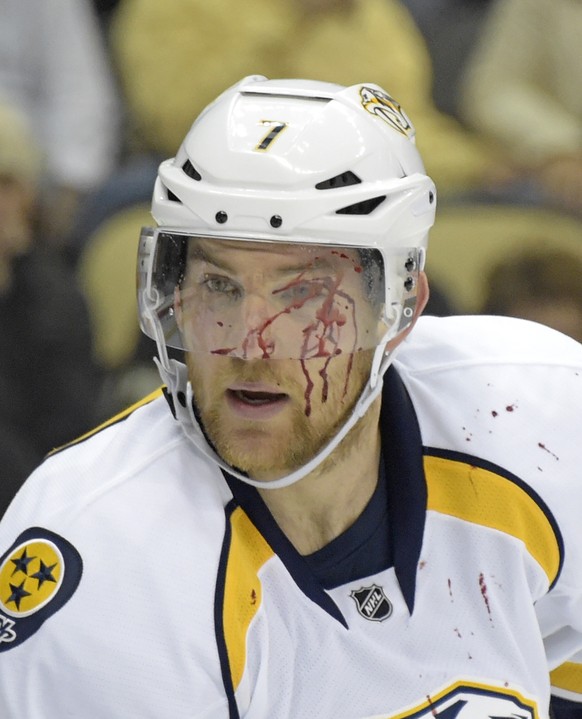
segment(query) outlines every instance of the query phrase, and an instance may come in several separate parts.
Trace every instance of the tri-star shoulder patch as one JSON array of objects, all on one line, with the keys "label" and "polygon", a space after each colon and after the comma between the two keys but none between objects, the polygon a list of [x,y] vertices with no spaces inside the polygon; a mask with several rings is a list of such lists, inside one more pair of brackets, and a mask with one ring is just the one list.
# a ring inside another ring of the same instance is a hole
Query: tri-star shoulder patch
[{"label": "tri-star shoulder patch", "polygon": [[46,529],[40,528],[30,528],[23,532],[9,549],[0,558],[0,652],[17,646],[35,633],[48,618],[64,606],[78,587],[82,574],[83,567],[80,555],[73,545],[62,537]]}]

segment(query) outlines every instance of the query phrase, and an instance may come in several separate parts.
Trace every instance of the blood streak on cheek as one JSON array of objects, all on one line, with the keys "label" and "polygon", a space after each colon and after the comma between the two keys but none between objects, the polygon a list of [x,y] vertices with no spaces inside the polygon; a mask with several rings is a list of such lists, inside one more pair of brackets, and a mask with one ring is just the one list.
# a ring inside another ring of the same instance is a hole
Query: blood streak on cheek
[{"label": "blood streak on cheek", "polygon": [[301,368],[306,380],[305,399],[305,416],[310,416],[312,409],[312,396],[314,385],[307,363],[307,359],[325,358],[324,366],[318,372],[322,380],[322,403],[327,402],[329,390],[329,376],[328,371],[331,360],[343,352],[340,346],[340,331],[347,323],[347,316],[335,305],[339,297],[351,311],[351,317],[354,329],[354,337],[347,365],[343,393],[346,394],[353,365],[353,353],[357,347],[358,331],[355,302],[354,298],[340,289],[341,278],[335,282],[327,282],[325,298],[315,314],[315,321],[303,329],[303,343],[300,353]]},{"label": "blood streak on cheek", "polygon": [[312,380],[304,359],[300,359],[301,367],[306,380],[306,387],[304,395],[305,401],[305,415],[309,417],[311,413],[311,395],[313,390],[314,384]]},{"label": "blood streak on cheek", "polygon": [[231,348],[221,348],[213,350],[211,350],[211,354],[219,355],[221,356],[225,356],[229,355],[235,351],[237,347],[233,347]]},{"label": "blood streak on cheek", "polygon": [[[326,358],[324,365],[318,372],[322,380],[322,403],[327,402],[329,390],[329,379],[328,370],[331,360],[343,352],[339,344],[340,329],[347,324],[347,316],[335,305],[337,298],[341,298],[351,310],[354,333],[353,345],[350,349],[343,392],[343,396],[346,395],[353,364],[353,353],[357,347],[358,329],[354,300],[351,296],[339,289],[339,280],[334,286],[330,287],[326,298],[316,313],[316,322],[303,329],[304,339],[301,355],[301,362],[302,370],[307,382],[305,396],[306,403],[305,413],[308,417],[311,412],[311,397],[314,385],[307,366],[305,360],[313,358]],[[310,348],[314,346],[314,339],[317,349],[314,353]]]}]

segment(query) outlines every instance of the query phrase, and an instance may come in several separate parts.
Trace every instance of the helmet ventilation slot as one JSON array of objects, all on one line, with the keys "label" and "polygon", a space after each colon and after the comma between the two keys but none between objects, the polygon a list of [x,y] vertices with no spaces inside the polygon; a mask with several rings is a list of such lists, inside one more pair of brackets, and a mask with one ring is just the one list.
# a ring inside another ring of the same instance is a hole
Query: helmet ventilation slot
[{"label": "helmet ventilation slot", "polygon": [[372,213],[386,198],[386,196],[379,196],[350,205],[336,211],[336,214],[353,215],[367,215]]},{"label": "helmet ventilation slot", "polygon": [[361,180],[356,174],[351,171],[347,171],[321,182],[317,183],[315,186],[316,189],[321,190],[335,189],[361,183]]},{"label": "helmet ventilation slot", "polygon": [[164,189],[166,190],[168,200],[174,202],[181,203],[181,201],[179,197],[166,187],[164,185]]},{"label": "helmet ventilation slot", "polygon": [[201,181],[201,175],[192,164],[190,160],[186,160],[182,167],[182,169],[185,173],[187,175],[191,178],[197,181]]}]

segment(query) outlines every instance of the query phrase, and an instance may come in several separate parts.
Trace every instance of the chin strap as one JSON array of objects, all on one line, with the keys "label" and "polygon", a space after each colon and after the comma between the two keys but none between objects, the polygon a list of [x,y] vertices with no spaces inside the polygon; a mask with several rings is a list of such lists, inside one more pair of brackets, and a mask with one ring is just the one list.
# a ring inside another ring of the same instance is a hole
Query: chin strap
[{"label": "chin strap", "polygon": [[274,480],[261,481],[255,480],[226,463],[216,452],[208,442],[195,415],[194,408],[194,399],[191,384],[188,379],[187,368],[185,364],[172,359],[165,362],[155,359],[161,377],[173,398],[176,417],[184,433],[197,449],[223,469],[241,481],[256,488],[267,489],[277,489],[287,487],[299,481],[316,469],[337,447],[366,412],[382,391],[382,377],[394,358],[394,352],[378,352],[380,360],[374,363],[377,368],[374,372],[374,381],[372,377],[365,386],[350,417],[333,438],[307,463],[289,474]]}]

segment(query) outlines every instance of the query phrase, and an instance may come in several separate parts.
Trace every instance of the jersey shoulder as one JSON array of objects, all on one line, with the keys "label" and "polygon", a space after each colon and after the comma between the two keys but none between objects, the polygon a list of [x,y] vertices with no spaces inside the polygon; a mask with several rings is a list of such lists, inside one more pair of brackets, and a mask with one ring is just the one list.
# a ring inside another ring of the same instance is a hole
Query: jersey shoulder
[{"label": "jersey shoulder", "polygon": [[[556,530],[565,558],[561,574],[562,585],[582,594],[582,584],[579,568],[582,561],[582,526],[579,520],[579,508],[582,503],[582,485],[579,480],[579,469],[582,464],[582,444],[579,440],[582,402],[582,345],[562,334],[536,323],[503,317],[463,316],[446,318],[421,318],[396,357],[395,366],[411,398],[426,455],[448,459],[447,467],[482,468],[483,487],[501,487],[512,496],[506,505],[514,507],[514,499],[519,496],[543,515]],[[498,499],[502,494],[496,490],[493,494],[499,513],[506,511]]]},{"label": "jersey shoulder", "polygon": [[193,447],[175,420],[160,389],[71,444],[53,451],[23,485],[7,510],[0,526],[0,538],[3,530],[12,525],[28,524],[32,522],[50,524],[70,521],[76,515],[87,515],[98,506],[101,512],[106,504],[126,506],[132,512],[131,503],[152,500],[175,487],[177,492],[187,473],[197,479],[188,486],[188,491],[203,494],[206,488],[218,485],[216,468]]},{"label": "jersey shoulder", "polygon": [[478,315],[440,317],[422,316],[402,346],[397,357],[399,365],[411,372],[443,369],[448,366],[499,364],[554,365],[582,367],[582,345],[565,335],[538,323],[509,317]]}]

